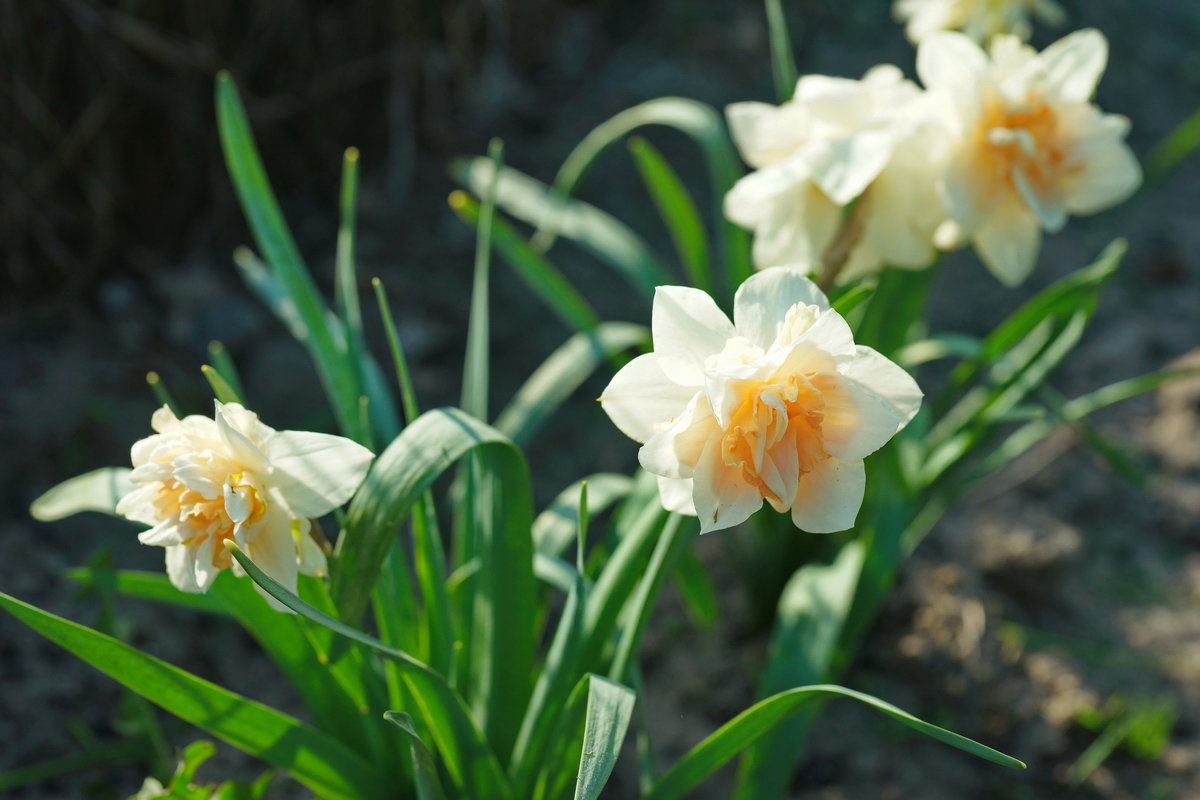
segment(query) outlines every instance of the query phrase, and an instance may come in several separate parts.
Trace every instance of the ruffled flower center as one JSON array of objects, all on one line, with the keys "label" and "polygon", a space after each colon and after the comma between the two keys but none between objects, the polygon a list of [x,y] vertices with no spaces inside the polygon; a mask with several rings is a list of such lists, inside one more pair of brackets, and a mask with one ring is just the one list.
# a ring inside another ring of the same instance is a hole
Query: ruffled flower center
[{"label": "ruffled flower center", "polygon": [[174,478],[162,482],[154,503],[164,517],[177,516],[180,524],[191,532],[180,544],[197,547],[208,539],[212,539],[212,565],[221,569],[231,566],[231,557],[222,545],[223,540],[233,540],[241,526],[256,523],[266,514],[267,505],[261,491],[241,472],[228,475],[223,481],[221,494],[211,497],[189,488]]},{"label": "ruffled flower center", "polygon": [[733,413],[721,441],[721,455],[726,466],[740,468],[743,479],[777,510],[786,510],[792,502],[792,496],[782,496],[788,473],[794,476],[810,472],[820,462],[830,457],[825,450],[821,427],[824,416],[824,401],[820,391],[803,375],[791,375],[781,379],[747,382],[743,388],[741,401]]},{"label": "ruffled flower center", "polygon": [[992,180],[999,183],[1012,185],[1018,172],[1028,181],[1036,186],[1044,187],[1052,183],[1064,158],[1064,154],[1058,145],[1058,118],[1055,109],[1039,97],[1030,94],[1023,103],[1015,103],[994,95],[986,100],[975,133],[977,150]]}]

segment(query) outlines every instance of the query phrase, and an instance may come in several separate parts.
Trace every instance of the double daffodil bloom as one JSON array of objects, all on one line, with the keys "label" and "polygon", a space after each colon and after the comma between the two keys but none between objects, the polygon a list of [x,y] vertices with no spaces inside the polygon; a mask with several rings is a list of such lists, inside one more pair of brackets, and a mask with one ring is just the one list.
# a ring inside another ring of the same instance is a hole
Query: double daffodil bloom
[{"label": "double daffodil bloom", "polygon": [[262,570],[294,592],[298,574],[321,575],[326,569],[325,553],[309,535],[311,520],[323,516],[348,501],[365,476],[374,454],[346,438],[320,433],[275,430],[262,423],[254,413],[237,404],[216,403],[214,419],[195,415],[179,419],[165,406],[155,412],[150,423],[155,434],[137,442],[132,449],[133,472],[128,477],[136,488],[119,501],[116,512],[151,527],[138,536],[143,544],[166,547],[166,569],[172,584],[184,592],[206,592],[221,570],[231,567],[239,575],[244,573],[223,545],[232,539]]},{"label": "double daffodil bloom", "polygon": [[1030,16],[1036,17],[1046,24],[1057,26],[1065,23],[1066,13],[1054,0],[896,0],[893,9],[896,20],[906,25],[906,34],[913,43],[918,44],[929,36],[940,31],[957,30],[977,41],[984,42],[999,34],[1011,34],[1027,40],[1031,32]]},{"label": "double daffodil bloom", "polygon": [[1107,62],[1107,41],[1097,30],[1083,30],[1067,36],[1039,53],[1012,36],[995,37],[988,55],[962,33],[940,33],[926,39],[918,49],[918,72],[930,95],[935,115],[950,141],[948,158],[938,189],[949,221],[940,227],[935,237],[939,246],[950,247],[970,241],[989,269],[1003,282],[1012,286],[1024,280],[1035,265],[1043,231],[1058,232],[1071,214],[1091,214],[1112,206],[1129,197],[1141,183],[1141,169],[1124,141],[1130,125],[1126,117],[1102,113],[1090,100]]},{"label": "double daffodil bloom", "polygon": [[702,533],[727,528],[745,521],[766,502],[779,512],[789,512],[797,527],[816,534],[852,528],[864,495],[865,475],[862,459],[882,446],[917,413],[923,395],[909,374],[871,348],[854,345],[850,328],[814,283],[795,268],[773,267],[752,275],[736,292],[732,323],[705,292],[688,287],[658,286],[651,315],[654,352],[637,357],[617,373],[600,398],[604,409],[623,432],[643,444],[638,456],[642,467],[658,475],[661,500],[668,510],[699,516]]},{"label": "double daffodil bloom", "polygon": [[[923,93],[894,66],[882,65],[870,70],[860,81],[812,74],[799,79],[793,99],[779,106],[756,102],[735,103],[726,109],[731,134],[743,159],[756,170],[738,181],[724,199],[725,215],[733,222],[754,231],[753,257],[759,267],[788,263],[807,263],[820,272],[834,271],[842,281],[878,270],[882,264],[910,268],[926,268],[934,258],[933,233],[943,218],[935,188],[940,149],[939,129],[928,124]],[[855,206],[848,218],[842,210],[853,202]]]}]

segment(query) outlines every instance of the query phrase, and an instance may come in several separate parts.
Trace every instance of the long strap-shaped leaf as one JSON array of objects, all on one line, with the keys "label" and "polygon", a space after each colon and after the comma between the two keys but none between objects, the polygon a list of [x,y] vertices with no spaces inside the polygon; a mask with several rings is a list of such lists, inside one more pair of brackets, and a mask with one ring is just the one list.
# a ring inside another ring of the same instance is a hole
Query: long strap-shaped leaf
[{"label": "long strap-shaped leaf", "polygon": [[328,310],[286,224],[262,164],[243,106],[232,78],[228,73],[222,72],[216,82],[216,106],[220,138],[228,170],[250,228],[266,261],[295,307],[297,320],[304,325],[303,342],[311,351],[320,377],[342,428],[352,438],[361,441],[363,433],[359,413],[359,389],[354,365],[347,356],[344,337],[330,326]]},{"label": "long strap-shaped leaf", "polygon": [[232,692],[142,652],[115,639],[0,593],[0,607],[39,633],[162,708],[246,752],[288,771],[294,778],[322,797],[357,798],[383,798],[390,795],[381,771],[345,747],[341,742],[304,724],[290,716]]},{"label": "long strap-shaped leaf", "polygon": [[480,574],[486,606],[478,623],[489,627],[493,648],[485,657],[483,671],[487,697],[485,727],[500,753],[509,753],[531,690],[535,647],[534,606],[536,587],[533,569],[532,504],[528,468],[520,451],[498,431],[457,409],[436,409],[414,420],[379,457],[350,505],[346,528],[336,547],[332,576],[332,593],[342,619],[352,622],[360,618],[394,535],[426,488],[452,464],[469,452],[477,452],[481,470],[495,476],[500,485],[490,502],[493,524],[484,527],[493,535],[479,543]]},{"label": "long strap-shaped leaf", "polygon": [[591,331],[576,333],[550,355],[530,376],[496,420],[496,428],[512,438],[518,444],[527,443],[545,420],[586,380],[605,359],[624,350],[649,341],[649,331],[643,326],[620,322],[605,322]]},{"label": "long strap-shaped leaf", "polygon": [[590,674],[583,741],[577,778],[574,800],[596,800],[612,772],[622,746],[635,702],[635,694],[627,686]]},{"label": "long strap-shaped leaf", "polygon": [[761,701],[740,714],[697,745],[655,784],[643,800],[668,800],[686,796],[689,791],[735,756],[761,735],[791,715],[813,704],[835,697],[848,697],[859,701],[926,735],[976,756],[1007,767],[1024,768],[1023,762],[967,738],[921,720],[897,707],[872,696],[836,685],[814,685],[791,689]]},{"label": "long strap-shaped leaf", "polygon": [[424,722],[436,743],[451,777],[467,796],[481,800],[510,797],[508,782],[491,748],[471,719],[465,703],[443,677],[415,658],[339,621],[316,609],[267,575],[236,546],[228,543],[229,549],[251,578],[269,594],[304,618],[381,653],[400,666]]},{"label": "long strap-shaped leaf", "polygon": [[46,522],[59,520],[83,511],[95,511],[115,516],[115,508],[120,498],[135,489],[127,476],[133,471],[126,467],[105,467],[82,474],[58,484],[42,494],[30,505],[30,515],[36,519]]}]

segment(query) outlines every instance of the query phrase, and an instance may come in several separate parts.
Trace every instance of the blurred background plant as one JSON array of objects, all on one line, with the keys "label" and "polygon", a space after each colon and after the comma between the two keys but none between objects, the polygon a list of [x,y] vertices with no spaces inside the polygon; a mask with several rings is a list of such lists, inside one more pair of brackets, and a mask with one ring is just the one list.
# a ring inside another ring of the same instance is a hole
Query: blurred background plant
[{"label": "blurred background plant", "polygon": [[[12,376],[3,423],[25,459],[6,491],[6,563],[32,563],[18,575],[6,567],[4,588],[61,609],[71,603],[47,573],[80,560],[108,535],[136,561],[126,533],[97,521],[46,529],[21,521],[27,500],[66,474],[120,460],[152,403],[140,384],[146,368],[177,369],[167,380],[186,401],[198,401],[206,387],[182,366],[200,362],[211,338],[224,340],[281,427],[330,427],[314,380],[311,398],[278,388],[280,372],[308,369],[301,353],[243,298],[225,254],[247,239],[220,163],[209,101],[212,72],[226,65],[241,79],[274,181],[305,252],[330,265],[338,151],[357,143],[367,163],[360,255],[391,287],[418,381],[435,397],[452,398],[464,311],[455,301],[469,277],[471,235],[440,205],[449,187],[441,165],[452,154],[480,151],[492,133],[509,140],[509,163],[546,177],[590,127],[635,102],[670,93],[713,103],[771,96],[761,7],[707,8],[701,4],[465,3],[399,4],[392,24],[372,3],[331,8],[254,4],[248,13],[78,2],[3,4],[5,112],[14,122],[4,161],[5,355]],[[960,571],[956,579],[900,589],[863,676],[924,675],[940,653],[963,658],[938,685],[907,684],[917,698],[959,710],[964,693],[978,696],[978,713],[1002,731],[1031,730],[995,713],[1014,693],[1034,696],[1020,713],[1037,720],[1047,793],[1058,790],[1055,763],[1074,763],[1071,718],[1054,710],[1073,682],[1104,694],[1130,674],[1044,640],[989,658],[997,626],[968,623],[970,607],[1097,641],[1139,641],[1154,680],[1178,687],[1187,677],[1188,630],[1180,613],[1194,603],[1195,466],[1175,431],[1186,430],[1188,403],[1165,399],[1163,413],[1124,410],[1107,424],[1118,433],[1144,429],[1142,456],[1161,459],[1172,469],[1150,503],[1117,487],[1069,433],[1055,437],[1005,481],[1026,483],[1021,492],[964,513],[912,568],[913,581],[942,565]],[[934,311],[948,327],[983,332],[1020,298],[1089,259],[1113,233],[1130,234],[1133,255],[1100,313],[1104,323],[1064,373],[1068,390],[1158,367],[1196,343],[1196,235],[1185,200],[1196,179],[1194,159],[1177,172],[1160,170],[1125,211],[1074,223],[1047,245],[1040,274],[1021,292],[1000,291],[971,261],[959,257],[934,288]],[[1143,157],[1195,108],[1200,71],[1189,45],[1200,33],[1194,8],[1164,2],[1159,13],[1131,20],[1116,10],[1067,6],[1074,22],[1110,32],[1115,67],[1100,88],[1105,107],[1134,117],[1134,148]],[[800,70],[853,75],[884,59],[910,67],[911,53],[882,2],[802,2],[789,7]],[[634,170],[618,149],[587,183],[584,196],[628,219],[658,252],[671,252]],[[543,355],[511,346],[526,339],[522,322],[536,307],[523,291],[500,283],[495,354],[532,362],[496,370],[497,392],[507,392]],[[581,407],[576,420],[551,429],[533,458],[546,475],[592,444],[573,432],[604,427],[596,408]],[[626,291],[570,251],[556,258],[608,317],[631,318]],[[1117,765],[1117,773],[1093,770],[1085,790],[1116,797],[1148,781],[1135,765]],[[5,636],[3,667],[26,675],[60,658]],[[657,132],[647,135],[686,177],[705,174],[687,140]],[[1172,770],[1187,779],[1194,703],[1185,699]],[[827,780],[851,794],[861,760],[886,753],[866,748]],[[701,686],[763,646],[761,639],[723,657]],[[967,637],[950,641],[927,623],[941,613]],[[628,466],[628,452],[607,442],[597,448],[617,468]],[[735,638],[749,630],[734,607],[721,616]],[[1107,579],[1138,589],[1134,594],[1094,596]],[[1122,613],[1151,616],[1157,625],[1110,626]],[[667,654],[682,643],[675,637],[661,654],[664,681],[679,673]],[[27,764],[36,736],[4,752]],[[951,769],[945,796],[968,791]],[[711,717],[721,721],[740,704],[727,700]],[[868,759],[901,787],[905,776]],[[713,542],[701,551],[719,561],[723,545]],[[1059,617],[1040,609],[1046,596],[1056,601]],[[1132,527],[1156,532],[1130,544]],[[972,602],[942,603],[965,593]]]}]

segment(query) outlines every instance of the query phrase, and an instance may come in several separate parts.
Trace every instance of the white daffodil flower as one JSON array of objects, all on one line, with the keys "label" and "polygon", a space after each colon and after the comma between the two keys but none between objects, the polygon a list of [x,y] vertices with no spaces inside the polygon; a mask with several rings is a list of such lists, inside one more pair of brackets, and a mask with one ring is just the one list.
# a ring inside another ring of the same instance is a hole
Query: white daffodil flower
[{"label": "white daffodil flower", "polygon": [[119,501],[116,511],[131,520],[152,526],[138,536],[143,544],[166,547],[166,570],[173,585],[184,592],[205,592],[221,570],[232,566],[236,575],[245,574],[223,545],[226,540],[235,541],[262,570],[294,592],[298,574],[321,575],[326,569],[325,553],[309,535],[311,522],[348,501],[365,476],[374,454],[346,438],[320,433],[275,430],[262,423],[254,413],[237,404],[215,403],[215,419],[194,415],[179,419],[165,406],[155,412],[150,423],[155,433],[132,446],[133,471],[129,478],[136,488]]},{"label": "white daffodil flower", "polygon": [[654,352],[637,357],[618,372],[600,397],[604,409],[623,432],[643,444],[638,456],[642,467],[658,475],[661,500],[668,510],[699,516],[702,533],[727,528],[745,521],[766,502],[780,512],[789,511],[797,527],[816,534],[852,528],[863,498],[865,481],[863,458],[881,447],[917,414],[923,394],[906,372],[871,348],[854,345],[850,328],[812,281],[795,268],[773,267],[752,275],[736,292],[732,323],[704,291],[667,285],[656,289],[652,317]]},{"label": "white daffodil flower", "polygon": [[751,101],[730,105],[726,112],[731,134],[744,160],[756,170],[739,181],[724,198],[725,215],[733,222],[754,231],[753,255],[756,266],[804,262],[819,267],[846,222],[842,209],[855,200],[854,230],[837,267],[843,280],[877,270],[883,264],[911,268],[924,268],[934,259],[933,232],[944,219],[933,187],[938,165],[938,128],[926,125],[922,92],[893,65],[880,65],[858,80],[812,75],[799,79],[794,97],[779,107]]},{"label": "white daffodil flower", "polygon": [[906,35],[912,43],[918,44],[931,35],[941,31],[958,30],[976,41],[985,42],[999,34],[1011,34],[1027,40],[1031,32],[1030,15],[1051,26],[1061,26],[1066,20],[1065,11],[1053,0],[895,0],[893,13],[897,21],[906,25]]},{"label": "white daffodil flower", "polygon": [[940,33],[926,39],[918,49],[918,72],[930,94],[935,112],[950,141],[947,165],[938,190],[950,220],[936,234],[938,246],[951,247],[969,240],[990,270],[1004,283],[1015,286],[1026,278],[1036,262],[1042,231],[1057,232],[1065,225],[1068,214],[1091,214],[1113,206],[1130,196],[1141,183],[1141,168],[1124,141],[1130,125],[1126,117],[1102,113],[1090,100],[1107,61],[1107,41],[1097,30],[1081,30],[1062,39],[1039,53],[1009,35],[994,38],[989,55],[962,33]]}]

